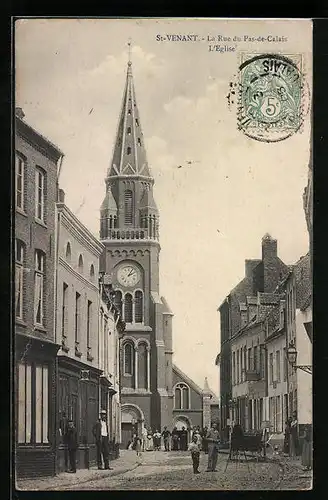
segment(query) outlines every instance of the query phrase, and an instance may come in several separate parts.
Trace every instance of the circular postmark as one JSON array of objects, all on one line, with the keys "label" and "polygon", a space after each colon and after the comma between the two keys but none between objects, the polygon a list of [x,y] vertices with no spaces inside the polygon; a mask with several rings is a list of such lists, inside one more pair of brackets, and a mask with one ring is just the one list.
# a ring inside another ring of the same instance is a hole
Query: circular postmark
[{"label": "circular postmark", "polygon": [[247,137],[266,142],[276,142],[286,139],[299,130],[303,122],[304,109],[303,100],[303,76],[301,71],[302,61],[300,55],[292,58],[274,54],[264,54],[246,58],[239,67],[239,89],[237,114],[238,118],[238,127]]}]

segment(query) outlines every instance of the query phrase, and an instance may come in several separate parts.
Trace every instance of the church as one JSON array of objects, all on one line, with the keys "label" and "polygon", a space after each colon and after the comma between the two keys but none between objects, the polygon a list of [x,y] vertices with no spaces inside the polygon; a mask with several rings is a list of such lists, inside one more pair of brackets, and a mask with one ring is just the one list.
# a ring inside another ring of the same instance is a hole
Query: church
[{"label": "church", "polygon": [[[122,104],[112,158],[105,181],[106,185],[106,194],[100,209],[100,240],[105,248],[100,261],[100,271],[110,276],[112,286],[115,291],[115,304],[119,309],[126,325],[120,347],[121,423],[121,440],[123,448],[131,438],[133,428],[141,432],[143,427],[162,430],[165,425],[171,430],[175,423],[185,421],[187,426],[191,427],[192,401],[196,401],[201,415],[203,411],[202,402],[211,400],[207,395],[204,399],[201,393],[201,402],[194,398],[188,398],[188,408],[181,407],[181,398],[177,412],[176,390],[187,386],[189,390],[195,389],[195,384],[186,381],[183,373],[172,365],[172,320],[173,314],[165,298],[160,295],[159,276],[159,213],[153,195],[154,180],[148,163],[135,92],[132,71],[132,64],[129,59]],[[197,424],[203,425],[203,418],[197,418]],[[182,410],[187,410],[188,415],[183,419]]]}]

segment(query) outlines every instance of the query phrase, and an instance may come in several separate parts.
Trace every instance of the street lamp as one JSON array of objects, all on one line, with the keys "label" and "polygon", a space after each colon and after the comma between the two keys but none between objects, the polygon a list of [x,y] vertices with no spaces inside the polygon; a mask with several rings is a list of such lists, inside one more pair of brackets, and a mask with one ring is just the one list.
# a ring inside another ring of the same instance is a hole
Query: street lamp
[{"label": "street lamp", "polygon": [[291,364],[295,371],[299,369],[309,374],[312,374],[312,366],[310,365],[296,365],[297,355],[298,354],[296,349],[295,344],[292,340],[289,344],[287,351],[287,358],[290,364]]}]

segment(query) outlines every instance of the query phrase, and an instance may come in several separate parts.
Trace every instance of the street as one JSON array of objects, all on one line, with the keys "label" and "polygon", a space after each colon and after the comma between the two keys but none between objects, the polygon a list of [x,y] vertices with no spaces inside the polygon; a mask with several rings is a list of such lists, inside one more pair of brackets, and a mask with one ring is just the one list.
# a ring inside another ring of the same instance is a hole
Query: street
[{"label": "street", "polygon": [[30,481],[21,481],[19,485],[21,489],[56,490],[262,490],[309,489],[311,485],[311,474],[302,472],[299,462],[292,463],[287,459],[269,459],[265,462],[258,462],[248,458],[249,471],[246,462],[239,463],[230,462],[225,473],[225,469],[228,455],[223,453],[218,454],[217,472],[205,472],[207,465],[207,456],[201,453],[200,468],[201,474],[197,475],[193,474],[190,454],[186,452],[171,452],[167,453],[162,451],[146,452],[142,454],[141,465],[137,465],[135,452],[122,450],[120,459],[111,463],[114,471],[81,470],[76,474],[60,474],[61,477]]}]

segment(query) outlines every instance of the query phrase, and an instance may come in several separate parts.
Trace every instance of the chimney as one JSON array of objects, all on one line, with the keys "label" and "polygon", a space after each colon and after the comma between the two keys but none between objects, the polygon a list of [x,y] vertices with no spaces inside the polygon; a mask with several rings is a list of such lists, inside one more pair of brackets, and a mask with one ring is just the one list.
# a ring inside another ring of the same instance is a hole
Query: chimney
[{"label": "chimney", "polygon": [[25,113],[24,113],[22,108],[20,107],[16,107],[15,112],[16,117],[17,117],[22,120],[25,116]]},{"label": "chimney", "polygon": [[58,201],[61,203],[65,203],[65,191],[63,189],[59,189],[58,197]]},{"label": "chimney", "polygon": [[266,260],[270,259],[269,260],[273,259],[277,257],[277,240],[272,238],[270,234],[266,233],[262,239],[262,261]]},{"label": "chimney", "polygon": [[245,261],[245,277],[247,278],[251,278],[253,274],[253,272],[256,266],[261,263],[261,260],[257,259],[248,259],[246,260]]}]

